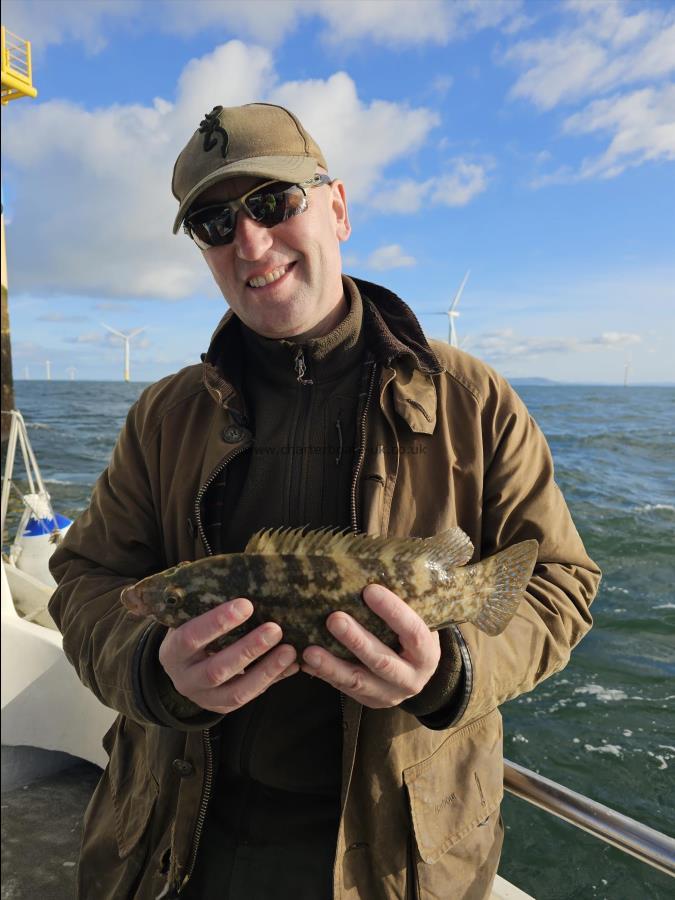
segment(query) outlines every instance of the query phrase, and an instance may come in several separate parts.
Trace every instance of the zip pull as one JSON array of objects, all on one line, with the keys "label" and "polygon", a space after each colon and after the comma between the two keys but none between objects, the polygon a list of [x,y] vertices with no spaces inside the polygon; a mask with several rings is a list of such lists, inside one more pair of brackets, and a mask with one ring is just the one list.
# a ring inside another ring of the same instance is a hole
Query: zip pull
[{"label": "zip pull", "polygon": [[309,385],[313,384],[313,379],[305,379],[305,376],[307,369],[304,357],[304,351],[302,347],[298,347],[294,361],[294,368],[298,382],[303,385]]},{"label": "zip pull", "polygon": [[343,438],[342,433],[340,413],[338,415],[335,425],[337,431],[338,441],[338,447],[336,456],[335,461],[336,466],[339,465],[342,456],[343,448]]}]

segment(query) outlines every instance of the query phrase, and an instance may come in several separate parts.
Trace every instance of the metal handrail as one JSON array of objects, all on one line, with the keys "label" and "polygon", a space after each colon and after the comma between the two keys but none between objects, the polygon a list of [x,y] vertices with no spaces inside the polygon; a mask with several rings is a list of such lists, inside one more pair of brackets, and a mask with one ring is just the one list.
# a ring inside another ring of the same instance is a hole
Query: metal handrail
[{"label": "metal handrail", "polygon": [[504,760],[504,786],[510,793],[566,821],[671,876],[675,876],[675,839],[605,806],[515,763]]},{"label": "metal handrail", "polygon": [[2,26],[0,30],[0,53],[2,90],[0,99],[3,105],[12,100],[27,96],[35,98],[38,92],[32,83],[32,68],[31,43],[15,35]]}]

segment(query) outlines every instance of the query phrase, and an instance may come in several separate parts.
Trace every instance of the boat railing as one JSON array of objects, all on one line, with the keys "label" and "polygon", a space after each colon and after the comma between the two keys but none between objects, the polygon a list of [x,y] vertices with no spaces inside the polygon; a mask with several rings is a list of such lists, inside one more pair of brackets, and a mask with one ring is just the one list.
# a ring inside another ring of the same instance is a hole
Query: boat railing
[{"label": "boat railing", "polygon": [[[46,509],[47,514],[53,519],[54,515],[49,496],[44,484],[27,432],[26,426],[22,414],[17,409],[2,411],[2,415],[11,415],[11,424],[8,436],[0,506],[0,526],[3,542],[5,535],[5,525],[8,508],[10,491],[13,484],[13,477],[17,448],[20,449],[30,493],[22,495],[22,500],[30,509],[37,502]],[[41,518],[43,514],[38,508],[32,508],[36,518]]]},{"label": "boat railing", "polygon": [[509,760],[504,760],[504,782],[506,790],[518,797],[562,819],[671,876],[675,876],[675,839],[668,836],[612,809]]}]

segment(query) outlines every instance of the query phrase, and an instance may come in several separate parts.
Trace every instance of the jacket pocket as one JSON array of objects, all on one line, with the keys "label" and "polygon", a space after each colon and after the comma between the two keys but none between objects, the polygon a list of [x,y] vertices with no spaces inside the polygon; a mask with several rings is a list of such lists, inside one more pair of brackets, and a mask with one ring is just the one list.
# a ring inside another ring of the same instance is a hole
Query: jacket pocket
[{"label": "jacket pocket", "polygon": [[113,726],[114,736],[110,732],[104,739],[104,746],[110,746],[110,758],[108,768],[109,783],[113,803],[115,832],[121,860],[129,856],[139,842],[147,828],[158,794],[157,785],[147,766],[145,749],[146,737],[144,728],[121,715]]},{"label": "jacket pocket", "polygon": [[503,795],[503,758],[501,717],[497,709],[454,733],[427,759],[405,770],[403,776],[408,794],[412,824],[419,857],[426,864],[436,863],[447,851],[486,821],[499,806]]}]

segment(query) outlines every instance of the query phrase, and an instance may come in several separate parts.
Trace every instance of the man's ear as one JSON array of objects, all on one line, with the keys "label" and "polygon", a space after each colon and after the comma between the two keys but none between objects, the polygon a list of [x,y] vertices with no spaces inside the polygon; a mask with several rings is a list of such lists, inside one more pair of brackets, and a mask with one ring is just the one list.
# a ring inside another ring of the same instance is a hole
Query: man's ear
[{"label": "man's ear", "polygon": [[344,242],[349,238],[351,231],[351,227],[349,219],[344,184],[340,181],[334,181],[331,186],[332,194],[332,207],[336,222],[336,235],[339,241]]}]

